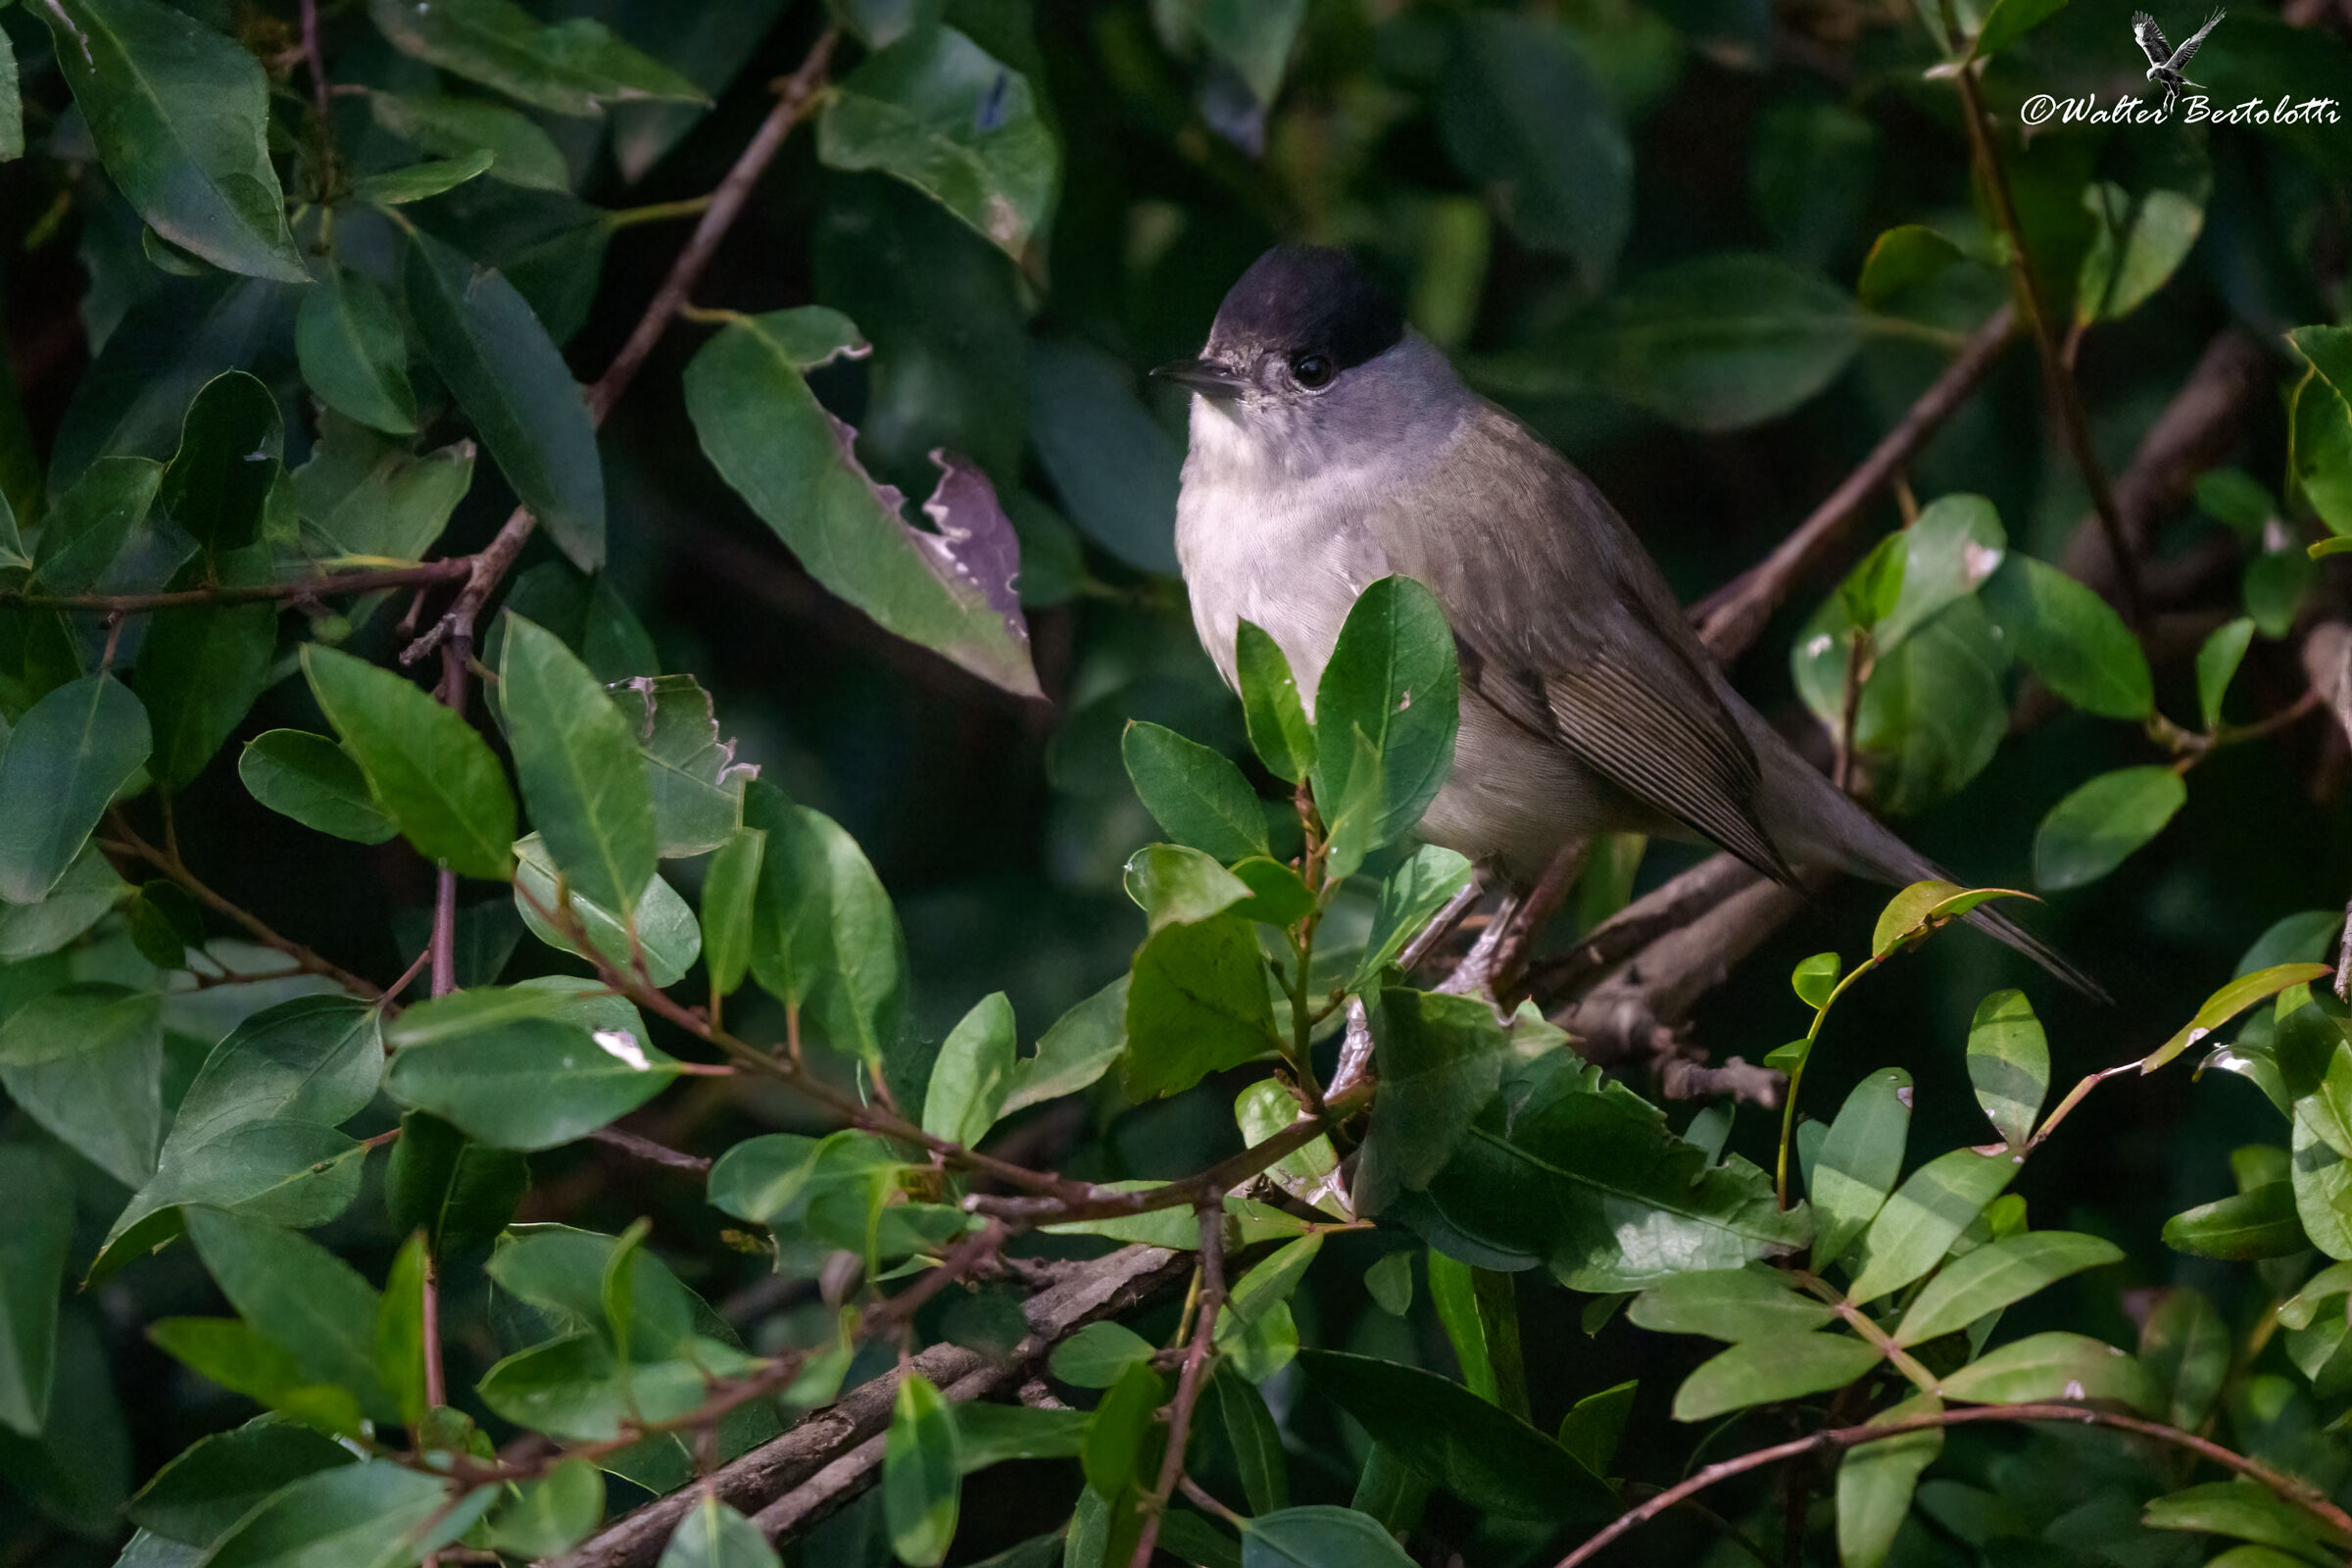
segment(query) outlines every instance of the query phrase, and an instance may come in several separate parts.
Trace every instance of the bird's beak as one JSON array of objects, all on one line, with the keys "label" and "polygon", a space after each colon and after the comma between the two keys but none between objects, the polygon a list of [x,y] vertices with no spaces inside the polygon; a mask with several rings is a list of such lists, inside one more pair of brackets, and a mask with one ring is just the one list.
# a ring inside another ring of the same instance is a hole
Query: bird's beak
[{"label": "bird's beak", "polygon": [[1150,373],[1172,381],[1193,391],[1215,400],[1229,400],[1238,396],[1247,383],[1237,372],[1217,362],[1203,359],[1173,362],[1155,368]]}]

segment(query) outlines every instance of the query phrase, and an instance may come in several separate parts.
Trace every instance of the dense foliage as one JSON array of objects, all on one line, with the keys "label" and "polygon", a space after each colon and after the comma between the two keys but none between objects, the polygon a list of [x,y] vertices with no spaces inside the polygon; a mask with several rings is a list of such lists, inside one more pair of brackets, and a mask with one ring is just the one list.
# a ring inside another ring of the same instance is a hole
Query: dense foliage
[{"label": "dense foliage", "polygon": [[[2334,554],[2352,539],[2352,11],[2247,4],[2208,30],[2169,118],[2131,23],[2111,0],[0,0],[0,229],[10,359],[0,394],[0,1562],[276,1568],[552,1560],[581,1568],[889,1564],[1840,1563],[2325,1564],[2352,1546],[2352,1011],[2340,1001],[2352,626]],[[1692,598],[1705,642],[1838,779],[1970,883],[1782,891],[1703,848],[1605,837],[1511,891],[1410,832],[1453,761],[1457,651],[1429,590],[1396,576],[1362,593],[1315,692],[1245,622],[1237,702],[1195,642],[1170,542],[1186,407],[1140,369],[1196,351],[1223,289],[1271,242],[1352,246],[1473,380],[1592,471]],[[1966,923],[1996,899],[2114,995],[2075,995]]]}]

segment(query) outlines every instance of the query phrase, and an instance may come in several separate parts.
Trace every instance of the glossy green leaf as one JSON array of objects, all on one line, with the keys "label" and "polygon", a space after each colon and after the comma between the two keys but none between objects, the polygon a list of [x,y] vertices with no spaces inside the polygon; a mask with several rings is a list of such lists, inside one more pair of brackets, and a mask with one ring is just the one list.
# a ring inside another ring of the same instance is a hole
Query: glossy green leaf
[{"label": "glossy green leaf", "polygon": [[2034,863],[2036,886],[2051,892],[2081,886],[2101,879],[2165,828],[2187,799],[2183,779],[2169,766],[2151,764],[2123,768],[2099,775],[2070,793],[2045,815],[2034,838]]},{"label": "glossy green leaf", "polygon": [[932,1066],[921,1121],[926,1133],[968,1148],[976,1146],[994,1124],[1013,1073],[1016,1039],[1015,1020],[1011,1004],[1003,991],[980,1000],[950,1033]]},{"label": "glossy green leaf", "polygon": [[1157,1348],[1123,1325],[1106,1321],[1088,1325],[1054,1348],[1050,1362],[1054,1377],[1077,1387],[1106,1389],[1114,1385],[1130,1366],[1151,1359]]},{"label": "glossy green leaf", "polygon": [[1252,926],[1230,912],[1190,924],[1169,924],[1152,935],[1135,956],[1126,1002],[1126,1046],[1122,1078],[1127,1094],[1138,1100],[1178,1093],[1208,1075],[1275,1051],[1277,1045],[1265,964]]},{"label": "glossy green leaf", "polygon": [[127,1513],[139,1526],[163,1538],[197,1547],[207,1546],[252,1509],[280,1489],[308,1475],[356,1462],[350,1450],[312,1428],[266,1415],[237,1428],[201,1439],[164,1466],[132,1499]]},{"label": "glossy green leaf", "polygon": [[1171,844],[1148,845],[1129,859],[1124,878],[1127,893],[1147,914],[1149,931],[1155,932],[1171,924],[1194,924],[1209,919],[1227,908],[1251,901],[1250,887],[1201,851]]},{"label": "glossy green leaf", "polygon": [[1861,1305],[1912,1283],[1936,1265],[1959,1235],[2011,1181],[2025,1156],[2005,1150],[1988,1154],[1962,1148],[1937,1157],[1912,1174],[1888,1199],[1864,1234],[1861,1265],[1847,1294],[1850,1300]]},{"label": "glossy green leaf", "polygon": [[[1392,575],[1365,588],[1351,608],[1318,685],[1315,713],[1318,756],[1313,777],[1316,798],[1337,838],[1350,819],[1361,819],[1358,833],[1366,848],[1389,842],[1414,825],[1450,771],[1460,694],[1453,634],[1433,593],[1413,579]],[[1359,734],[1379,762],[1367,779],[1356,767]],[[1334,854],[1334,876],[1347,872]]]},{"label": "glossy green leaf", "polygon": [[1257,797],[1238,767],[1220,754],[1153,723],[1130,722],[1121,740],[1122,757],[1142,803],[1172,840],[1226,861],[1269,854],[1264,813]]},{"label": "glossy green leaf", "polygon": [[2057,568],[2020,553],[2013,553],[1980,589],[1985,608],[2024,662],[2055,694],[2082,710],[2120,719],[2142,720],[2154,710],[2152,679],[2144,653],[2119,614],[2091,590]]},{"label": "glossy green leaf", "polygon": [[1218,1364],[1202,1390],[1200,1407],[1202,1420],[1214,1423],[1231,1453],[1250,1511],[1262,1514],[1288,1505],[1289,1494],[1288,1465],[1281,1435],[1261,1394],[1228,1364]]},{"label": "glossy green leaf", "polygon": [[888,632],[933,650],[975,675],[1023,697],[1040,695],[1016,593],[1017,542],[986,474],[960,457],[937,455],[941,478],[923,509],[937,531],[912,529],[903,518],[905,496],[871,478],[854,451],[856,433],[819,405],[803,376],[839,357],[859,358],[868,350],[850,319],[819,306],[734,319],[696,355],[684,377],[688,409],[706,455],[823,587],[872,618]]},{"label": "glossy green leaf", "polygon": [[1896,1067],[1874,1071],[1851,1091],[1826,1135],[1817,1155],[1807,1170],[1807,1189],[1817,1223],[1812,1261],[1817,1271],[1838,1260],[1876,1217],[1899,1176],[1912,1107],[1913,1088],[1910,1074]]},{"label": "glossy green leaf", "polygon": [[755,926],[755,907],[767,836],[760,829],[741,828],[712,855],[706,874],[700,912],[703,952],[714,995],[723,998],[738,989],[750,968]]},{"label": "glossy green leaf", "polygon": [[2050,1072],[2048,1047],[2043,1030],[2024,993],[2011,990],[1990,994],[1979,1005],[1972,1021],[1967,1051],[1968,1071],[1977,1097],[1997,1133],[2014,1148],[2027,1145],[2047,1094]]},{"label": "glossy green leaf", "polygon": [[1146,1360],[1129,1363],[1096,1406],[1080,1458],[1089,1489],[1099,1494],[1117,1497],[1143,1473],[1149,1448],[1157,1446],[1153,1416],[1168,1395],[1166,1382]]},{"label": "glossy green leaf", "polygon": [[302,662],[314,696],[369,781],[373,798],[423,856],[465,875],[505,881],[513,860],[509,850],[514,836],[514,803],[499,763],[479,735],[460,715],[406,679],[342,653],[313,645],[302,648]]},{"label": "glossy green leaf", "polygon": [[[1908,1435],[1854,1446],[1839,1461],[1836,1485],[1839,1568],[1881,1568],[1903,1522],[1909,1515],[1919,1476],[1941,1454],[1943,1430],[1933,1427]],[[1932,1395],[1919,1395],[1898,1402],[1872,1418],[1872,1424],[1891,1424],[1942,1413],[1942,1402]]]},{"label": "glossy green leaf", "polygon": [[525,1017],[452,1037],[404,1047],[395,1054],[387,1078],[387,1089],[405,1104],[432,1112],[480,1142],[496,1148],[529,1151],[558,1147],[603,1127],[656,1096],[679,1074],[677,1061],[626,1029],[596,1029],[551,1018]]},{"label": "glossy green leaf", "polygon": [[563,154],[545,130],[522,114],[487,100],[439,96],[415,96],[372,91],[368,95],[370,113],[377,126],[428,153],[455,158],[479,150],[492,154],[488,176],[511,184],[559,192],[570,189],[569,171]]},{"label": "glossy green leaf", "polygon": [[747,795],[746,823],[768,834],[755,914],[752,973],[765,990],[813,1020],[835,1048],[860,1056],[878,1070],[897,1038],[906,993],[906,943],[889,897],[858,845],[837,823],[813,810],[794,806],[768,787],[756,784]]},{"label": "glossy green leaf", "polygon": [[848,171],[879,170],[925,191],[967,224],[1017,259],[1044,225],[1054,202],[1059,160],[1053,136],[1037,110],[1028,80],[951,26],[921,29],[873,54],[840,80],[817,121],[817,155],[828,167]]},{"label": "glossy green leaf", "polygon": [[[514,1496],[492,1513],[486,1521],[490,1548],[531,1559],[559,1556],[584,1541],[604,1516],[606,1489],[601,1471],[589,1460],[573,1458],[559,1461],[539,1480],[519,1483]],[[671,1540],[674,1546],[681,1535],[689,1535],[696,1522],[693,1516],[681,1521]],[[725,1508],[712,1497],[707,1497],[695,1512],[705,1507]],[[763,1568],[775,1568],[772,1555],[764,1561]]]},{"label": "glossy green leaf", "polygon": [[1126,1050],[1126,1005],[1131,977],[1125,974],[1068,1011],[1041,1036],[1034,1054],[1016,1059],[1000,1115],[1082,1090],[1100,1079]]},{"label": "glossy green leaf", "polygon": [[0,756],[0,799],[11,803],[0,816],[0,899],[19,906],[39,903],[59,884],[111,801],[146,761],[151,752],[151,731],[145,708],[119,680],[103,673],[70,681],[47,693],[16,721]]},{"label": "glossy green leaf", "polygon": [[379,844],[397,835],[400,827],[375,805],[365,773],[351,756],[329,738],[295,729],[273,729],[249,741],[239,756],[238,772],[249,793],[264,806],[319,832],[363,844]]},{"label": "glossy green leaf", "polygon": [[[605,489],[595,431],[580,390],[537,316],[506,277],[421,230],[409,235],[402,278],[411,317],[430,360],[517,495],[570,561],[585,572],[597,569],[605,556]],[[505,0],[437,0],[428,10],[436,15]],[[376,8],[414,9],[408,0],[375,0]]]},{"label": "glossy green leaf", "polygon": [[250,1328],[287,1354],[308,1380],[351,1390],[366,1409],[383,1419],[396,1419],[375,1375],[374,1332],[379,1306],[378,1295],[349,1265],[319,1246],[275,1225],[197,1205],[186,1210],[185,1223],[192,1243],[222,1292]]},{"label": "glossy green leaf", "polygon": [[1677,1421],[1703,1421],[1735,1410],[1841,1388],[1880,1364],[1879,1350],[1864,1342],[1843,1336],[1801,1332],[1763,1335],[1733,1346],[1696,1369],[1679,1388],[1672,1410]]},{"label": "glossy green leaf", "polygon": [[58,1302],[74,1223],[72,1188],[58,1160],[35,1146],[0,1145],[0,1189],[11,1195],[5,1212],[0,1212],[0,1424],[31,1438],[40,1435],[49,1417],[57,1352]]},{"label": "glossy green leaf", "polygon": [[691,82],[612,35],[602,24],[583,18],[547,25],[511,0],[370,0],[369,13],[380,32],[403,52],[525,103],[562,115],[593,115],[609,104],[650,99],[701,103],[706,96]]},{"label": "glossy green leaf", "polygon": [[1615,1512],[1614,1492],[1545,1434],[1435,1373],[1371,1357],[1309,1349],[1299,1351],[1298,1363],[1313,1386],[1347,1410],[1381,1444],[1471,1506],[1522,1518],[1592,1522]]},{"label": "glossy green leaf", "polygon": [[1373,1021],[1375,1068],[1384,1090],[1375,1104],[1350,1190],[1361,1213],[1380,1213],[1399,1191],[1423,1191],[1468,1136],[1474,1119],[1494,1094],[1510,1041],[1486,999],[1394,988],[1381,992]]},{"label": "glossy green leaf", "polygon": [[1834,952],[1815,955],[1800,961],[1791,974],[1791,984],[1797,996],[1806,1005],[1817,1009],[1826,1006],[1837,989],[1842,964],[1840,956]]},{"label": "glossy green leaf", "polygon": [[283,197],[269,156],[267,81],[260,63],[233,39],[156,0],[60,0],[37,13],[50,25],[57,59],[111,180],[151,227],[167,240],[224,270],[297,284],[310,280],[286,227]]},{"label": "glossy green leaf", "polygon": [[1770,1335],[1803,1333],[1829,1324],[1836,1315],[1832,1307],[1797,1289],[1794,1281],[1781,1271],[1753,1266],[1736,1269],[1698,1271],[1670,1278],[1637,1296],[1628,1308],[1628,1321],[1656,1332],[1699,1335],[1735,1343]]},{"label": "glossy green leaf", "polygon": [[2323,979],[2331,973],[2328,965],[2308,962],[2276,965],[2238,976],[2211,993],[2191,1020],[2141,1061],[2142,1072],[2155,1071],[2254,1004],[2290,988]]},{"label": "glossy green leaf", "polygon": [[1302,1505],[1260,1515],[1244,1523],[1242,1568],[1405,1568],[1411,1561],[1388,1531],[1368,1514],[1332,1505]]},{"label": "glossy green leaf", "polygon": [[446,1482],[383,1458],[321,1470],[295,1481],[255,1509],[213,1545],[204,1560],[208,1568],[308,1568],[312,1564],[404,1562],[458,1539],[486,1508],[497,1489],[478,1488],[453,1507]]},{"label": "glossy green leaf", "polygon": [[2122,1260],[2123,1251],[2102,1239],[2071,1232],[2033,1232],[1994,1241],[1972,1250],[1937,1273],[1913,1299],[1894,1334],[1897,1345],[1910,1346],[1964,1329],[1984,1315],[2021,1300],[2066,1275]]},{"label": "glossy green leaf", "polygon": [[486,1249],[512,1218],[529,1184],[529,1172],[522,1154],[472,1141],[451,1124],[426,1112],[409,1111],[401,1118],[402,1138],[395,1144],[386,1174],[385,1198],[388,1217],[396,1229],[423,1229],[436,1259],[460,1258]]},{"label": "glossy green leaf", "polygon": [[956,1461],[956,1430],[954,1415],[939,1389],[919,1374],[910,1372],[900,1378],[885,1446],[882,1482],[883,1507],[894,1549],[903,1562],[928,1568],[943,1561],[956,1533],[960,1485]]},{"label": "glossy green leaf", "polygon": [[2195,666],[2200,714],[2208,733],[2220,727],[2224,699],[2257,628],[2251,617],[2238,617],[2216,628],[2199,648]]},{"label": "glossy green leaf", "polygon": [[499,691],[519,783],[540,839],[560,871],[580,896],[628,919],[656,871],[659,858],[651,786],[635,734],[593,674],[550,631],[512,613],[506,621]]},{"label": "glossy green leaf", "polygon": [[153,752],[149,767],[160,783],[175,792],[193,781],[244,718],[270,680],[277,638],[277,610],[271,604],[211,604],[172,607],[154,613],[138,657],[135,675],[139,696],[152,719]]},{"label": "glossy green leaf", "polygon": [[2006,1403],[2068,1399],[2114,1399],[2144,1412],[2155,1404],[2154,1390],[2144,1371],[2127,1352],[2100,1341],[2072,1333],[2054,1332],[2035,1335],[1996,1349],[1944,1378],[1938,1391],[1945,1399],[1986,1403]]},{"label": "glossy green leaf", "polygon": [[1314,729],[1304,710],[1301,695],[1287,658],[1272,636],[1246,618],[1239,623],[1235,666],[1250,745],[1265,766],[1278,777],[1296,784],[1310,775],[1317,756]]},{"label": "glossy green leaf", "polygon": [[2246,1479],[2204,1483],[2149,1501],[2142,1518],[2150,1528],[2195,1532],[2230,1537],[2278,1548],[2300,1559],[2334,1560],[2352,1546],[2352,1539],[2332,1529],[2267,1487]]},{"label": "glossy green leaf", "polygon": [[408,376],[405,334],[388,299],[371,279],[343,268],[330,266],[318,285],[306,292],[296,318],[296,348],[305,383],[329,407],[373,428],[396,434],[413,434],[418,426],[416,401]]}]

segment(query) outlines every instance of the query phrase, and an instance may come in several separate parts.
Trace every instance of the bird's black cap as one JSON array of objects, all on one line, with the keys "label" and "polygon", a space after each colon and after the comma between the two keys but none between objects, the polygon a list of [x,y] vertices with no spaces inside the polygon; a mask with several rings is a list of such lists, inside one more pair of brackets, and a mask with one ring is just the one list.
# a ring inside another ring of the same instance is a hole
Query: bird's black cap
[{"label": "bird's black cap", "polygon": [[1210,354],[1252,347],[1274,349],[1285,354],[1321,353],[1343,369],[1363,363],[1393,348],[1403,336],[1404,320],[1396,303],[1378,287],[1346,252],[1334,248],[1288,246],[1269,250],[1246,270],[1222,302],[1210,338]]}]

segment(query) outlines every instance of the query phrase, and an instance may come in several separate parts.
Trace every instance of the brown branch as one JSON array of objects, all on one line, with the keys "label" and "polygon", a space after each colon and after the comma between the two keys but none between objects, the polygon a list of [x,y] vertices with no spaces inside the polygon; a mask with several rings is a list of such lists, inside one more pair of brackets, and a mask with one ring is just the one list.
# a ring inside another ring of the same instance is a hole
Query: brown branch
[{"label": "brown branch", "polygon": [[1764,561],[1701,600],[1691,611],[1702,640],[1719,661],[1730,662],[1751,644],[1799,580],[1843,534],[1867,504],[1892,481],[1991,370],[2017,326],[2013,308],[2004,305],[1972,332],[1953,361],[1844,480]]},{"label": "brown branch", "polygon": [[224,898],[196,876],[174,852],[153,846],[137,833],[119,807],[109,811],[110,828],[124,849],[142,858],[217,913],[232,921],[256,941],[282,954],[305,970],[328,978],[356,996],[373,1002],[384,994],[375,985],[319,956],[307,946],[281,935],[257,916]]},{"label": "brown branch", "polygon": [[322,140],[326,137],[332,88],[326,72],[320,34],[317,0],[300,0],[300,15],[303,50],[314,89],[314,105],[319,125],[319,134]]},{"label": "brown branch", "polygon": [[1729,853],[1713,856],[1622,908],[1565,952],[1536,966],[1529,975],[1529,987],[1540,1003],[1576,994],[1623,960],[1760,879],[1755,872]]},{"label": "brown branch", "polygon": [[[696,227],[635,328],[603,375],[582,394],[593,425],[599,425],[638,372],[665,328],[685,303],[760,179],[791,132],[817,106],[839,31],[829,26],[818,38],[798,70],[779,86],[777,103],[712,195]],[[404,662],[414,662],[446,641],[469,658],[477,619],[533,531],[536,517],[524,507],[516,507],[486,548],[473,558],[469,578],[450,610],[401,656]]]},{"label": "brown branch", "polygon": [[1194,1333],[1186,1352],[1174,1400],[1169,1407],[1166,1446],[1156,1484],[1144,1503],[1145,1518],[1130,1568],[1150,1568],[1165,1508],[1183,1471],[1192,1419],[1200,1392],[1226,1292],[1223,1263],[1223,1205],[1203,1203],[1199,1210],[1200,1291]]},{"label": "brown branch", "polygon": [[712,1165],[712,1160],[679,1151],[615,1126],[606,1126],[589,1134],[591,1141],[605,1144],[652,1163],[700,1175],[707,1174]]},{"label": "brown branch", "polygon": [[1944,1427],[1991,1422],[2058,1422],[2117,1429],[2182,1448],[2261,1484],[2316,1518],[2344,1540],[2352,1543],[2352,1516],[2306,1485],[2204,1438],[2165,1424],[2083,1405],[2037,1403],[2009,1405],[1971,1405],[1898,1422],[1829,1429],[1708,1466],[1623,1515],[1562,1558],[1556,1568],[1578,1568],[1629,1532],[1718,1483],[1781,1461],[1845,1449]]},{"label": "brown branch", "polygon": [[[1030,1333],[1007,1362],[992,1362],[978,1351],[948,1344],[931,1346],[898,1368],[857,1388],[833,1404],[801,1420],[785,1433],[714,1471],[707,1481],[723,1502],[748,1513],[772,1541],[811,1522],[873,1481],[900,1380],[908,1370],[931,1379],[952,1401],[967,1401],[1015,1388],[1037,1373],[1054,1347],[1089,1323],[1134,1310],[1176,1287],[1193,1269],[1190,1253],[1132,1246],[1100,1259],[1023,1303]],[[547,1568],[646,1568],[657,1561],[675,1525],[698,1501],[700,1488],[691,1488],[650,1503],[619,1519]]]},{"label": "brown branch", "polygon": [[335,572],[260,584],[218,585],[166,592],[116,595],[98,594],[51,595],[20,591],[0,592],[0,601],[14,600],[32,608],[94,610],[122,614],[192,605],[245,603],[268,600],[307,601],[329,595],[363,594],[386,589],[432,584],[466,577],[472,568],[472,557],[456,557],[409,566]]}]

